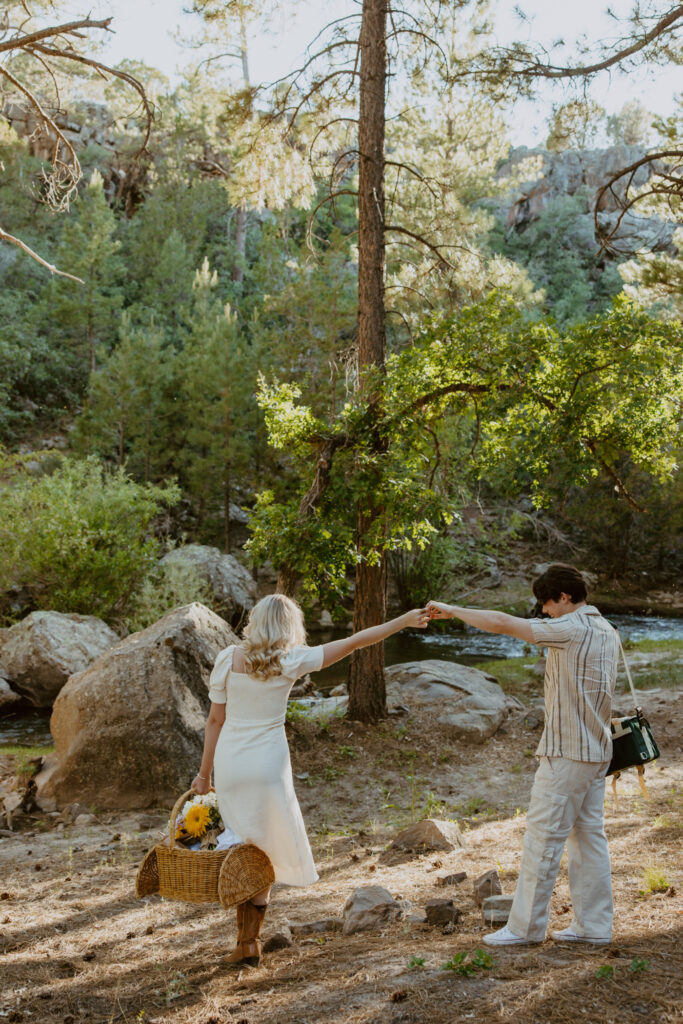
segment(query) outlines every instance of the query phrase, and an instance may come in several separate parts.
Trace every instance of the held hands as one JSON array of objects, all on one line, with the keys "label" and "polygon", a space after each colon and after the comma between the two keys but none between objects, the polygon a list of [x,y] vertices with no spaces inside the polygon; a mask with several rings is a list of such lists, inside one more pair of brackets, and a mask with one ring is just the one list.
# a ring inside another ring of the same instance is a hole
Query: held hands
[{"label": "held hands", "polygon": [[424,629],[429,625],[430,617],[428,610],[428,608],[423,608],[419,609],[414,609],[406,613],[404,617],[405,621],[404,628],[419,628]]},{"label": "held hands", "polygon": [[207,794],[211,788],[211,784],[210,779],[205,779],[197,775],[193,780],[191,784],[191,789],[199,795]]},{"label": "held hands", "polygon": [[429,616],[429,619],[448,619],[452,617],[450,607],[448,604],[431,600],[428,602],[426,610]]}]

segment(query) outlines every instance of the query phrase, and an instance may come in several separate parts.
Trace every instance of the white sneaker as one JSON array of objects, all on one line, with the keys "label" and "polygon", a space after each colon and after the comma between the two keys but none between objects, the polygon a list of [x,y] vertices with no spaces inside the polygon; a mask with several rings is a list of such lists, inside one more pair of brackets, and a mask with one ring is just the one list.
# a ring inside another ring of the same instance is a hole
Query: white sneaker
[{"label": "white sneaker", "polygon": [[563,942],[580,942],[598,945],[605,945],[611,943],[611,938],[603,937],[590,937],[577,934],[570,926],[562,930],[550,932],[550,936],[554,941]]},{"label": "white sneaker", "polygon": [[506,924],[504,927],[495,932],[487,934],[483,938],[483,942],[490,946],[525,945],[534,944],[535,940],[531,940],[517,936]]}]

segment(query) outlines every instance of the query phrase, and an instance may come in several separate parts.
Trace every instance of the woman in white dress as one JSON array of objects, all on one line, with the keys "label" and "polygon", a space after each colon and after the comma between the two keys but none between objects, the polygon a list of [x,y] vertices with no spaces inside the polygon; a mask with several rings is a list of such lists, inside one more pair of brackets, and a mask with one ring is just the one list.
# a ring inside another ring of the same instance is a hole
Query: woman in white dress
[{"label": "woman in white dress", "polygon": [[[272,594],[259,601],[251,611],[241,643],[222,650],[217,658],[208,684],[211,707],[206,727],[202,763],[191,787],[200,794],[208,792],[213,768],[218,803],[223,821],[242,841],[255,844],[270,857],[277,882],[304,887],[315,882],[318,878],[293,783],[289,751],[284,728],[288,695],[297,678],[335,663],[360,648],[375,644],[406,627],[424,628],[430,620],[425,608],[413,610],[388,622],[320,646],[307,647],[303,615],[297,603],[283,595]],[[236,950],[225,959],[230,964],[258,964],[261,951],[259,937],[269,897],[269,888],[237,908],[238,938]]]}]

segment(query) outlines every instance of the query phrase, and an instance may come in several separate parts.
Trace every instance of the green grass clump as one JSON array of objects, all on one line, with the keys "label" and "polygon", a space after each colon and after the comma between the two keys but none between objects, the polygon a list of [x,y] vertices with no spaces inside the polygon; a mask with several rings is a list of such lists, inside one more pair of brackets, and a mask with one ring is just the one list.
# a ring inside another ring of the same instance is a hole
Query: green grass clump
[{"label": "green grass clump", "polygon": [[645,868],[641,876],[645,892],[652,893],[666,892],[670,887],[670,883],[663,870],[657,866],[651,865]]},{"label": "green grass clump", "polygon": [[22,774],[29,770],[29,762],[34,758],[46,756],[54,751],[54,745],[44,745],[28,746],[16,745],[12,745],[0,746],[0,756],[9,756],[15,758],[15,766],[18,773]]},{"label": "green grass clump", "polygon": [[478,669],[496,678],[503,690],[518,697],[531,696],[542,692],[543,684],[543,678],[531,672],[536,660],[531,660],[527,657],[514,657],[516,658],[500,659],[483,662],[476,665]]}]

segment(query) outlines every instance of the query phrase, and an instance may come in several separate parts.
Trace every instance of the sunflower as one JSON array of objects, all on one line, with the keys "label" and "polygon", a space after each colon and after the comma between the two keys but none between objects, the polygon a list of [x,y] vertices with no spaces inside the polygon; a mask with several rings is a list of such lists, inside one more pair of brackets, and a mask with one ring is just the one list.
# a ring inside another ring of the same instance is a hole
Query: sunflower
[{"label": "sunflower", "polygon": [[185,830],[192,836],[199,837],[203,835],[210,821],[210,812],[208,808],[202,805],[195,804],[190,808],[185,816],[184,825]]}]

